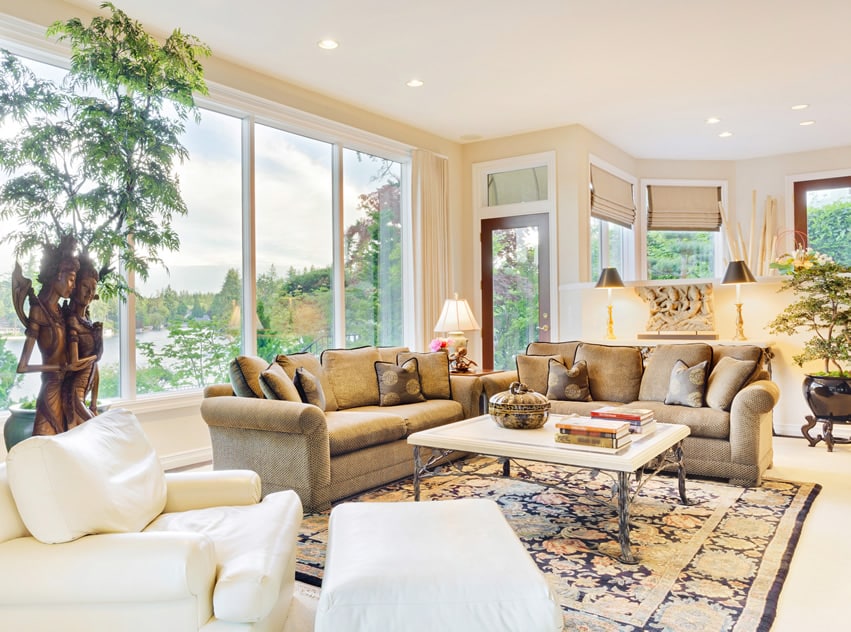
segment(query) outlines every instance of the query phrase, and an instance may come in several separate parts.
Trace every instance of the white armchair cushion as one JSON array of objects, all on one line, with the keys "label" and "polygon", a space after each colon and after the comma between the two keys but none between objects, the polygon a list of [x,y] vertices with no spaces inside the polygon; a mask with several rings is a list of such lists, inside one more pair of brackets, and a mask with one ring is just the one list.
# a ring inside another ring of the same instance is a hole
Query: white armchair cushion
[{"label": "white armchair cushion", "polygon": [[230,622],[253,622],[265,618],[280,598],[281,591],[294,582],[295,543],[302,518],[302,505],[295,491],[283,491],[267,495],[259,504],[244,506],[216,507],[163,514],[148,526],[145,531],[193,532],[207,535],[215,544],[218,575],[213,595],[213,611],[217,619]]},{"label": "white armchair cushion", "polygon": [[61,435],[32,437],[16,445],[7,456],[8,481],[18,510],[27,528],[35,538],[45,543],[69,542],[88,534],[132,532],[140,531],[163,510],[166,502],[166,484],[161,464],[135,416],[127,410],[115,408]]}]

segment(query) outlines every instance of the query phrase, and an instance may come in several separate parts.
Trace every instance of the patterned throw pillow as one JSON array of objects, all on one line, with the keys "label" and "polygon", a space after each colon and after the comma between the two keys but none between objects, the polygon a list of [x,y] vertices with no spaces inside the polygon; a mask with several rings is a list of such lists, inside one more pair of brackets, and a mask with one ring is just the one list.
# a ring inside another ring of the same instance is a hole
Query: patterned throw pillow
[{"label": "patterned throw pillow", "polygon": [[704,361],[690,367],[682,360],[678,360],[672,369],[667,396],[664,403],[698,408],[703,407],[703,402],[708,362]]},{"label": "patterned throw pillow", "polygon": [[550,358],[549,363],[547,398],[553,400],[580,401],[591,401],[587,365],[584,360],[575,363],[569,369],[559,361]]},{"label": "patterned throw pillow", "polygon": [[423,394],[426,399],[451,399],[451,387],[448,354],[444,351],[436,352],[400,352],[396,357],[396,364],[401,366],[405,362],[412,358],[417,358],[418,368]]},{"label": "patterned throw pillow", "polygon": [[318,378],[305,368],[299,367],[295,372],[294,383],[300,396],[302,402],[314,405],[325,411],[326,401],[322,386]]},{"label": "patterned throw pillow", "polygon": [[260,374],[259,381],[261,390],[267,399],[301,402],[301,397],[292,379],[287,375],[282,366],[276,363],[272,363],[269,367]]},{"label": "patterned throw pillow", "polygon": [[416,358],[411,358],[399,366],[392,363],[379,361],[374,363],[378,384],[380,406],[392,406],[425,401],[422,391]]},{"label": "patterned throw pillow", "polygon": [[519,354],[515,358],[515,360],[519,381],[527,385],[529,389],[546,396],[548,388],[548,370],[550,360],[554,360],[564,365],[562,356],[558,355],[534,356]]}]

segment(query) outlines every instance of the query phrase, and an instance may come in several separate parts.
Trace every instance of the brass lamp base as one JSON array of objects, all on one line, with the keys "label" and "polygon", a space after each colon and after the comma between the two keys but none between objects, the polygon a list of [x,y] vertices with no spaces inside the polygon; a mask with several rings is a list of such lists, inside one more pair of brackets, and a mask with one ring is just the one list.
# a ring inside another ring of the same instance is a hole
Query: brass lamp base
[{"label": "brass lamp base", "polygon": [[743,330],[742,303],[736,303],[736,332],[732,340],[747,340]]},{"label": "brass lamp base", "polygon": [[610,303],[607,307],[608,314],[607,329],[607,339],[612,340],[616,339],[613,329],[613,307]]}]

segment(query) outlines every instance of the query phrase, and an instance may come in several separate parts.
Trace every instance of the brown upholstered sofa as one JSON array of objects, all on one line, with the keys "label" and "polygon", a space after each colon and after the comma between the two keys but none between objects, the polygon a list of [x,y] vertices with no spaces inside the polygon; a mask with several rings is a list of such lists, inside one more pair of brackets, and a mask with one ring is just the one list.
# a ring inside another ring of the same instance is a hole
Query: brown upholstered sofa
[{"label": "brown upholstered sofa", "polygon": [[[603,345],[573,341],[569,342],[532,342],[524,354],[517,356],[517,370],[481,376],[483,391],[487,398],[508,388],[511,382],[520,379],[530,388],[547,396],[551,403],[551,412],[585,414],[604,405],[626,405],[654,410],[657,421],[688,425],[692,433],[684,442],[685,469],[692,474],[723,478],[735,484],[754,486],[761,484],[762,475],[772,463],[772,411],[779,398],[779,388],[770,379],[765,351],[754,345],[730,345],[695,343],[662,344],[651,347]],[[678,385],[672,374],[678,360],[688,367],[696,367],[706,361],[703,381],[699,371],[690,379],[700,383],[688,399],[678,398],[675,391]]]},{"label": "brown upholstered sofa", "polygon": [[[409,353],[407,348],[364,347],[350,350],[326,350],[319,359],[310,353],[280,356],[270,365],[258,358],[239,358],[231,364],[231,383],[206,387],[200,413],[210,428],[214,469],[251,469],[261,476],[263,494],[291,488],[297,492],[307,512],[327,508],[331,502],[412,474],[414,457],[406,439],[410,433],[477,415],[482,387],[478,377],[450,375],[446,353]],[[415,356],[424,401],[394,405],[393,398],[383,392],[387,383],[398,379],[388,365],[400,365]],[[376,362],[388,374],[380,390]],[[286,390],[293,383],[301,388],[298,395]],[[269,375],[270,370],[279,373],[274,383]],[[285,392],[273,392],[276,382]],[[283,373],[294,382],[286,385]]]}]

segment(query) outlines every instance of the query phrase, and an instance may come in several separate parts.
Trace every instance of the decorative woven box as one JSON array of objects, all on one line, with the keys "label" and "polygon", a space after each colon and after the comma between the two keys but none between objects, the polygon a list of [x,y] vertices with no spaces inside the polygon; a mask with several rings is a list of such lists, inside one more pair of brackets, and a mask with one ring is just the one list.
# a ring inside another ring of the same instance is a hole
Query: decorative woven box
[{"label": "decorative woven box", "polygon": [[540,428],[546,423],[549,414],[550,404],[546,397],[536,392],[529,390],[527,386],[520,382],[513,382],[508,391],[497,393],[490,398],[488,412],[499,426],[509,429],[533,429]]}]

